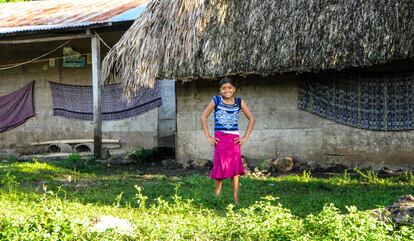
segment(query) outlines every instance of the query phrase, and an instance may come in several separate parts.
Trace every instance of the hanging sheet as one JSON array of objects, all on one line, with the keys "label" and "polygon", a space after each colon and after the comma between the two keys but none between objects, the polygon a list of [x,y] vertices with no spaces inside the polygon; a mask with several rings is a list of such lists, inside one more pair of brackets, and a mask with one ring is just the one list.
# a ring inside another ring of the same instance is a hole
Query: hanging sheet
[{"label": "hanging sheet", "polygon": [[321,74],[302,74],[299,80],[298,105],[299,109],[307,111],[336,122],[354,127],[375,130],[407,130],[414,129],[414,72],[396,73],[353,73],[328,72]]},{"label": "hanging sheet", "polygon": [[[103,86],[101,93],[101,115],[102,120],[118,120],[140,115],[150,110],[160,106],[162,103],[158,84],[154,89],[148,88],[143,88],[139,90],[129,103],[122,100],[122,93],[123,89],[121,84],[115,84],[111,85]],[[73,119],[86,120],[93,120],[93,100],[92,87],[88,86],[68,85],[50,82],[53,100],[53,112],[55,116],[60,116]]]},{"label": "hanging sheet", "polygon": [[34,116],[33,99],[33,91],[34,81],[25,86],[11,93],[4,96],[0,96],[0,133],[14,128],[25,122],[30,117]]}]

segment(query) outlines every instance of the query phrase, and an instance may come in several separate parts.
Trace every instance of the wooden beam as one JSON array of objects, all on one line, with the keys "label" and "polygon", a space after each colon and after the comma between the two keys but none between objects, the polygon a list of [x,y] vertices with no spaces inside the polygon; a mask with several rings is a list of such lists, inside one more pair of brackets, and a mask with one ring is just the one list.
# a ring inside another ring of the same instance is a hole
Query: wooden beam
[{"label": "wooden beam", "polygon": [[46,42],[55,41],[68,40],[85,38],[89,38],[92,36],[89,34],[79,34],[77,35],[72,35],[53,37],[37,38],[31,39],[11,40],[0,40],[0,44],[23,44],[39,42]]},{"label": "wooden beam", "polygon": [[102,130],[101,107],[101,94],[100,73],[101,69],[100,46],[100,41],[97,35],[93,35],[91,39],[92,65],[93,102],[93,115],[94,137],[94,155],[96,159],[101,159],[102,135]]},{"label": "wooden beam", "polygon": [[[33,142],[30,144],[34,146],[37,145],[41,145],[58,144],[64,143],[69,144],[73,144],[88,143],[92,143],[95,141],[92,139],[69,139],[65,140],[54,140],[38,142]],[[121,140],[117,139],[104,139],[103,138],[102,143],[111,144],[119,144]]]}]

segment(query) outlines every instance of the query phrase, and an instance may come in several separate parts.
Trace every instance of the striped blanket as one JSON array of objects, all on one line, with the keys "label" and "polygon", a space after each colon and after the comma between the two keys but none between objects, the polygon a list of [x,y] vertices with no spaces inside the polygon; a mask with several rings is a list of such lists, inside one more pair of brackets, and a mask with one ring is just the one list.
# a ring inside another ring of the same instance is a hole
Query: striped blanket
[{"label": "striped blanket", "polygon": [[[122,100],[122,92],[123,90],[121,84],[112,84],[114,85],[103,86],[101,94],[101,108],[102,120],[116,120],[128,118],[142,114],[161,105],[162,103],[158,84],[154,89],[148,88],[141,88],[129,102]],[[93,120],[93,100],[92,87],[88,86],[68,85],[51,82],[49,82],[51,88],[53,100],[53,114],[56,116],[60,116],[73,119],[86,120]]]},{"label": "striped blanket", "polygon": [[320,74],[302,74],[299,80],[298,105],[299,109],[307,111],[318,115],[330,120],[343,124],[358,128],[377,130],[407,130],[414,129],[414,72],[396,73],[366,73],[344,72],[335,72],[333,71]]},{"label": "striped blanket", "polygon": [[0,133],[14,128],[25,122],[30,117],[34,116],[33,99],[33,92],[34,80],[32,82],[21,88],[9,94],[0,97]]}]

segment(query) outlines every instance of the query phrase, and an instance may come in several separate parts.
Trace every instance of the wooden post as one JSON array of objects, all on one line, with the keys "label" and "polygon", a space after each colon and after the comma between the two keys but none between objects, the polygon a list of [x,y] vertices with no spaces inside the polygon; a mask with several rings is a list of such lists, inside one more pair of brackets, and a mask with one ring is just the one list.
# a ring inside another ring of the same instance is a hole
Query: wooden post
[{"label": "wooden post", "polygon": [[102,130],[101,107],[101,94],[100,73],[101,69],[100,48],[100,41],[97,35],[93,35],[91,39],[92,64],[92,71],[93,93],[93,115],[94,137],[94,155],[96,159],[101,159],[102,135]]}]

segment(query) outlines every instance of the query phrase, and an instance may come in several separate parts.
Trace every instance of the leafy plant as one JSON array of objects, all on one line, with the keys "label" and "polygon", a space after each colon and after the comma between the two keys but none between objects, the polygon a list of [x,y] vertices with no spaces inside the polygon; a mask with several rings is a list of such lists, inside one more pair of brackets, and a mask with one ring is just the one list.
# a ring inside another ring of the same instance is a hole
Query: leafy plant
[{"label": "leafy plant", "polygon": [[146,203],[148,199],[148,197],[142,194],[142,192],[143,188],[136,185],[134,186],[137,192],[135,195],[135,198],[139,206],[139,209],[144,210],[146,207]]},{"label": "leafy plant", "polygon": [[366,173],[365,173],[357,168],[353,169],[364,179],[368,182],[371,183],[384,183],[384,179],[379,178],[377,174],[373,171],[371,170],[367,170]]},{"label": "leafy plant", "polygon": [[414,176],[412,172],[410,171],[405,171],[399,178],[401,181],[410,183],[414,183]]},{"label": "leafy plant", "polygon": [[72,162],[77,162],[81,160],[81,156],[77,153],[70,153],[68,157],[66,159],[67,161]]},{"label": "leafy plant", "polygon": [[149,160],[151,156],[151,151],[147,149],[141,148],[136,150],[134,151],[136,152],[134,152],[138,160],[145,161],[149,161]]},{"label": "leafy plant", "polygon": [[119,208],[121,204],[122,197],[124,193],[125,192],[122,192],[118,194],[115,199],[116,203],[113,205],[118,208]]},{"label": "leafy plant", "polygon": [[312,177],[311,172],[310,170],[303,170],[302,177],[301,177],[303,181],[307,182],[311,180]]},{"label": "leafy plant", "polygon": [[15,191],[17,186],[19,185],[19,183],[14,175],[9,172],[8,171],[4,177],[0,179],[0,185],[6,187],[6,191],[9,192]]}]

